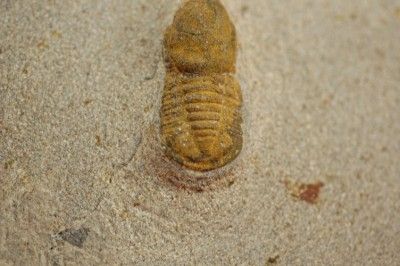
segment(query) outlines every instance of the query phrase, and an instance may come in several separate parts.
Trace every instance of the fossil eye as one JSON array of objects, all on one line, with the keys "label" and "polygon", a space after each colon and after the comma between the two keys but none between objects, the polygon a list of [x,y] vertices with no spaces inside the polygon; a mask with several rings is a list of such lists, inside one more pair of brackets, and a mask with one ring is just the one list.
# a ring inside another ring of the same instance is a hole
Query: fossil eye
[{"label": "fossil eye", "polygon": [[165,49],[168,63],[161,112],[161,135],[167,156],[190,169],[200,171],[209,171],[223,166],[235,159],[240,152],[242,147],[241,111],[242,99],[240,86],[235,77],[236,44],[235,29],[225,9],[218,0],[189,0],[178,11],[171,26],[167,30],[165,34]]}]

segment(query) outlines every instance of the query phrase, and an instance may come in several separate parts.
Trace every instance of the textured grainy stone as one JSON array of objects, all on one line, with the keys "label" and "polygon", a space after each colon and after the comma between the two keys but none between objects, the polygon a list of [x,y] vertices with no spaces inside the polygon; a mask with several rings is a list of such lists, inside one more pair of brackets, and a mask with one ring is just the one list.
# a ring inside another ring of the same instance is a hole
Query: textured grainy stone
[{"label": "textured grainy stone", "polygon": [[[152,172],[159,159],[159,114],[165,75],[162,53],[163,35],[182,1],[175,0],[65,1],[5,1],[0,2],[0,265],[55,265],[170,264],[264,265],[269,262],[284,265],[399,265],[400,199],[399,173],[400,141],[399,87],[400,77],[398,1],[298,1],[240,0],[222,1],[236,27],[239,43],[237,71],[243,93],[244,145],[233,171],[237,178],[229,187],[198,193],[174,187]],[[314,184],[322,182],[315,205],[295,198],[285,184],[286,179],[295,184]],[[64,241],[59,234],[62,230],[88,228],[89,233],[81,248]]]}]

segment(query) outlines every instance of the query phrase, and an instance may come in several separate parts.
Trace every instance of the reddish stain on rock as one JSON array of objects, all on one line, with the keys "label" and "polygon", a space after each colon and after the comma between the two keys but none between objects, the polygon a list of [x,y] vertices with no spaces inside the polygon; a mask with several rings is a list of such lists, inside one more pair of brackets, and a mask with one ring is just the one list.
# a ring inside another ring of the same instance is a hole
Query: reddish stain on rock
[{"label": "reddish stain on rock", "polygon": [[311,204],[315,204],[317,201],[319,197],[320,192],[321,188],[325,185],[323,183],[319,181],[315,183],[311,183],[307,184],[290,180],[286,180],[282,183],[284,183],[286,187],[289,191],[292,196]]},{"label": "reddish stain on rock", "polygon": [[300,187],[301,192],[299,196],[300,199],[305,201],[309,203],[315,203],[318,198],[320,191],[321,187],[323,187],[323,183],[319,182],[315,184],[302,184]]}]

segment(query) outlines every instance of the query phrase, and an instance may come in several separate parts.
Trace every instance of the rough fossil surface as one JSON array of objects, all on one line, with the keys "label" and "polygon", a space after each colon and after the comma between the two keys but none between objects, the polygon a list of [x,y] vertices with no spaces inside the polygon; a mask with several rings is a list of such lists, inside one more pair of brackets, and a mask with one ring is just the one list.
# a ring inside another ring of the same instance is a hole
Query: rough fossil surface
[{"label": "rough fossil surface", "polygon": [[2,0],[0,4],[0,265],[269,265],[399,265],[400,227],[400,110],[400,56],[399,52],[400,4],[394,0],[370,1],[323,1],[221,0],[236,28],[238,45],[236,76],[243,93],[243,148],[230,170],[235,177],[224,187],[199,193],[167,182],[171,167],[165,167],[160,141],[160,111],[166,74],[163,57],[163,36],[183,2],[178,0],[107,0],[42,1]]},{"label": "rough fossil surface", "polygon": [[189,169],[200,171],[207,171],[222,167],[236,158],[242,148],[242,136],[240,107],[242,102],[242,96],[239,83],[234,78],[237,45],[235,28],[230,19],[225,9],[218,0],[192,0],[186,2],[177,12],[172,24],[165,33],[165,50],[167,69],[161,113],[161,126],[162,140],[166,149],[167,155]]}]

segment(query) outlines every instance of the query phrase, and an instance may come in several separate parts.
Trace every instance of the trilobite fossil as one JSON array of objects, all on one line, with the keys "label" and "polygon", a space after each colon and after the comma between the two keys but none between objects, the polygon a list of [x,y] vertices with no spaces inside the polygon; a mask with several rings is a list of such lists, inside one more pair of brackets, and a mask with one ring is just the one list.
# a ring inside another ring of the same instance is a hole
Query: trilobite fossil
[{"label": "trilobite fossil", "polygon": [[209,171],[223,166],[235,159],[242,149],[241,111],[242,99],[240,86],[234,75],[236,70],[235,65],[236,60],[237,44],[235,29],[225,9],[218,0],[188,0],[176,13],[172,24],[166,30],[164,42],[166,70],[165,84],[161,110],[161,137],[167,156],[173,159],[185,167],[197,171]]}]

